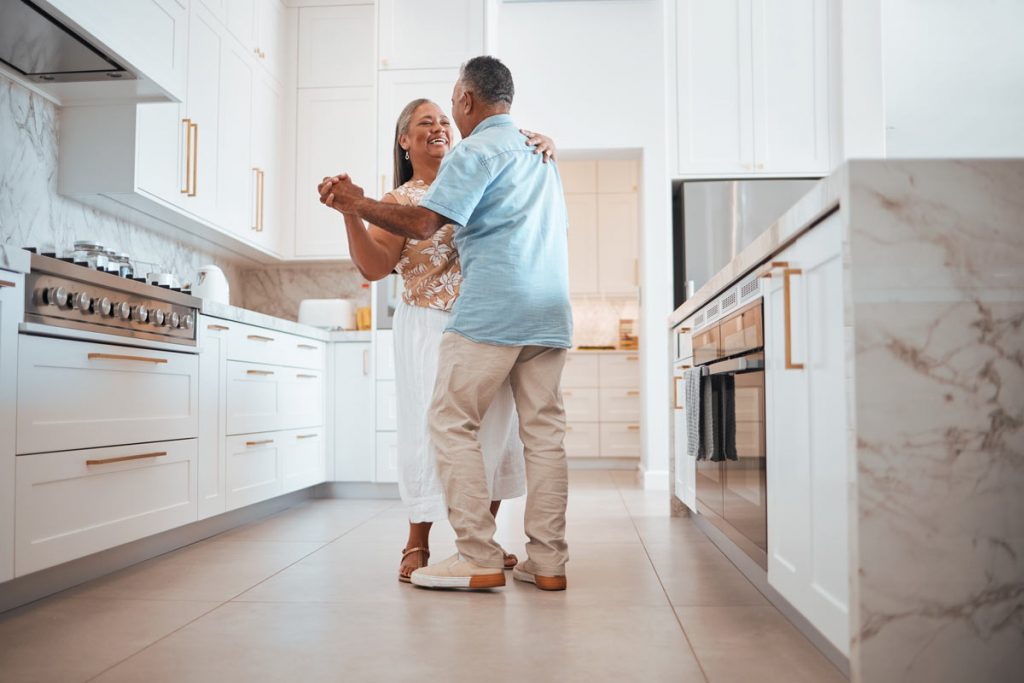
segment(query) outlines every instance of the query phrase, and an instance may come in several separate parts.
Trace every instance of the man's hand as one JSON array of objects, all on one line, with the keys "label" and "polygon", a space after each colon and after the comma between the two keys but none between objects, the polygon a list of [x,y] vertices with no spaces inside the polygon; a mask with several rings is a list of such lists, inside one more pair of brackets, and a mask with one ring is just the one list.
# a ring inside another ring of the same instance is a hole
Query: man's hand
[{"label": "man's hand", "polygon": [[342,213],[355,213],[355,206],[358,201],[364,198],[364,192],[362,188],[354,184],[347,174],[343,173],[332,177],[326,177],[318,187],[321,203]]}]

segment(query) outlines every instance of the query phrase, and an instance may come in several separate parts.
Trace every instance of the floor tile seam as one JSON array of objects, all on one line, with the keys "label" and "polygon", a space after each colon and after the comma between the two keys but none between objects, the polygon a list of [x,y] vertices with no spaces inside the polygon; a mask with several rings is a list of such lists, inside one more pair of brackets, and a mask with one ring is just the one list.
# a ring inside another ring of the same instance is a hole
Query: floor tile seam
[{"label": "floor tile seam", "polygon": [[[644,553],[660,585],[678,626],[697,665],[705,682],[706,683],[710,680],[703,664],[677,612],[656,565],[651,557],[646,544],[632,513],[633,512],[629,512],[630,520],[644,550]],[[625,498],[622,494],[621,489],[616,481],[616,487],[625,506]]]}]

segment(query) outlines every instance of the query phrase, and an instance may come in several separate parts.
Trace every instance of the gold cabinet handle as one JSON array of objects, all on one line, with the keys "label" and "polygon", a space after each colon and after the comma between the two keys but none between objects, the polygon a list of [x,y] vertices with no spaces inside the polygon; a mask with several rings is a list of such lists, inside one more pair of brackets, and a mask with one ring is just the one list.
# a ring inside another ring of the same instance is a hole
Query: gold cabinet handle
[{"label": "gold cabinet handle", "polygon": [[168,363],[168,359],[116,354],[98,353],[88,353],[88,360],[116,360],[140,362],[155,364],[164,364]]},{"label": "gold cabinet handle", "polygon": [[265,440],[251,441],[244,442],[246,447],[251,447],[261,445],[271,444],[274,443],[274,439],[263,439]]},{"label": "gold cabinet handle", "polygon": [[264,227],[265,185],[265,173],[261,168],[258,172],[259,187],[258,206],[258,231],[263,233]]},{"label": "gold cabinet handle", "polygon": [[639,431],[641,426],[632,424],[627,426],[628,431]]},{"label": "gold cabinet handle", "polygon": [[785,261],[773,261],[757,276],[764,279],[770,279],[774,270],[781,268],[787,268],[790,264]]},{"label": "gold cabinet handle", "polygon": [[193,131],[191,136],[192,142],[191,167],[191,180],[192,184],[188,196],[193,197],[197,196],[197,190],[198,186],[197,175],[198,141],[198,123],[190,122],[189,125],[191,130]]},{"label": "gold cabinet handle", "polygon": [[306,439],[315,438],[319,435],[317,434],[305,434],[301,435],[297,435],[296,438],[299,439]]},{"label": "gold cabinet handle", "polygon": [[363,375],[370,375],[370,353],[368,349],[363,351]]},{"label": "gold cabinet handle", "polygon": [[633,355],[631,355],[626,357],[627,362],[628,361],[639,361],[639,356]]},{"label": "gold cabinet handle", "polygon": [[160,457],[166,456],[168,452],[152,452],[134,455],[124,456],[93,460],[87,460],[85,464],[89,466],[103,465],[136,460]]},{"label": "gold cabinet handle", "polygon": [[16,283],[14,282],[4,280],[0,280],[0,288],[12,288],[16,287]]},{"label": "gold cabinet handle", "polygon": [[270,376],[274,375],[274,371],[256,370],[251,369],[246,371],[247,375],[266,376]]},{"label": "gold cabinet handle", "polygon": [[804,363],[794,363],[792,359],[791,292],[791,277],[794,275],[801,275],[802,271],[798,268],[784,268],[783,273],[784,305],[785,356],[785,368],[799,370],[804,368]]},{"label": "gold cabinet handle", "polygon": [[305,350],[317,350],[318,347],[314,345],[299,343],[301,344],[297,344],[297,348]]},{"label": "gold cabinet handle", "polygon": [[192,170],[191,163],[193,129],[191,119],[183,117],[182,122],[186,128],[186,138],[185,183],[185,187],[179,191],[183,194],[189,194],[191,186]]},{"label": "gold cabinet handle", "polygon": [[227,326],[216,324],[210,324],[207,329],[214,331],[226,331],[231,329]]},{"label": "gold cabinet handle", "polygon": [[636,390],[630,390],[626,392],[627,397],[628,396],[639,396],[640,392]]},{"label": "gold cabinet handle", "polygon": [[685,406],[679,404],[679,387],[680,381],[684,378],[678,377],[673,377],[673,405],[674,409],[683,409]]},{"label": "gold cabinet handle", "polygon": [[318,376],[317,375],[309,374],[298,374],[295,376],[299,379],[314,379]]},{"label": "gold cabinet handle", "polygon": [[260,202],[259,197],[259,178],[260,172],[258,167],[252,167],[254,186],[254,207],[253,222],[250,228],[255,231],[259,231],[259,206]]},{"label": "gold cabinet handle", "polygon": [[275,341],[274,338],[258,335],[249,335],[246,337],[250,340],[264,342],[271,342]]}]

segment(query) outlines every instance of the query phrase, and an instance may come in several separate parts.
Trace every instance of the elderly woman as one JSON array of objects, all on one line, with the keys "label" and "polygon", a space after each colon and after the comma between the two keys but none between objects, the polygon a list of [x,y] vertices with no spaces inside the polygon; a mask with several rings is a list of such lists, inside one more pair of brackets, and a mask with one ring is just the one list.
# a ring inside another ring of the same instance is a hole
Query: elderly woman
[{"label": "elderly woman", "polygon": [[[377,281],[396,271],[404,280],[404,292],[394,319],[395,359],[398,419],[398,478],[400,495],[409,512],[409,531],[399,570],[399,581],[408,582],[413,571],[428,564],[429,534],[432,524],[449,517],[436,467],[436,458],[428,430],[428,411],[435,383],[441,339],[460,289],[461,267],[453,241],[454,225],[447,225],[425,241],[402,238],[372,225],[368,227],[357,216],[344,214],[351,257],[364,278]],[[408,103],[397,120],[394,143],[394,189],[382,198],[383,202],[417,206],[436,176],[442,161],[451,146],[451,125],[448,117],[434,101],[418,99]],[[496,515],[501,500],[523,496],[526,490],[523,451],[511,389],[506,380],[481,423],[479,434],[491,496],[491,513]],[[546,159],[555,157],[551,139],[524,131],[526,145],[530,145]],[[505,553],[505,568],[510,569],[518,563],[516,556]],[[322,199],[329,178],[319,187]]]}]

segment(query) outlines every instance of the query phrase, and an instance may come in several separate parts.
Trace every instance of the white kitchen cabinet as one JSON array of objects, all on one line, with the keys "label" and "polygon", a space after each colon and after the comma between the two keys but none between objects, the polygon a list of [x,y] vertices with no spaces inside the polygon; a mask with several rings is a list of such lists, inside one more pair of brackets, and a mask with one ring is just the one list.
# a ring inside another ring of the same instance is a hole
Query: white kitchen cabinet
[{"label": "white kitchen cabinet", "polygon": [[379,380],[377,384],[376,399],[376,427],[378,431],[397,431],[397,388],[394,380]]},{"label": "white kitchen cabinet", "polygon": [[[768,285],[764,306],[768,489],[768,579],[772,586],[809,619],[845,655],[849,650],[849,598],[847,480],[848,427],[846,404],[846,351],[844,321],[843,272],[839,214],[834,214],[772,260],[788,262],[788,268],[774,269]],[[786,315],[786,299],[790,303],[790,316]]]},{"label": "white kitchen cabinet", "polygon": [[283,406],[282,383],[277,373],[285,370],[271,365],[260,365],[235,361],[227,361],[226,423],[226,434],[231,435],[281,430],[280,413]]},{"label": "white kitchen cabinet", "polygon": [[226,508],[225,468],[226,462],[224,450],[226,433],[227,353],[229,325],[217,319],[200,316],[197,325],[199,352],[199,420],[197,469],[198,491],[198,518],[203,519],[224,512]]},{"label": "white kitchen cabinet", "polygon": [[280,452],[281,480],[281,493],[287,493],[318,484],[325,481],[325,454],[324,431],[319,429],[300,430],[279,434],[282,444]]},{"label": "white kitchen cabinet", "polygon": [[16,575],[20,576],[195,521],[197,517],[196,482],[197,439],[181,440],[18,456],[16,463],[17,508],[16,513]]},{"label": "white kitchen cabinet", "polygon": [[230,232],[244,239],[252,239],[253,223],[254,190],[251,149],[253,138],[253,70],[248,56],[232,43],[226,43],[221,53],[221,80],[219,90],[217,141],[216,146],[217,170],[217,222]]},{"label": "white kitchen cabinet", "polygon": [[602,293],[613,295],[636,295],[638,284],[638,214],[636,193],[615,193],[613,194],[599,194],[597,198],[597,242],[599,279]]},{"label": "white kitchen cabinet", "polygon": [[672,450],[675,466],[675,494],[692,512],[697,512],[696,495],[696,458],[687,454],[688,431],[685,398],[686,383],[684,377],[685,370],[690,367],[690,363],[678,363],[674,366],[672,396],[673,422]]},{"label": "white kitchen cabinet", "polygon": [[342,214],[320,204],[316,188],[324,177],[345,172],[371,196],[376,196],[375,106],[373,88],[353,88],[305,89],[298,92],[296,196],[294,255],[299,258],[349,258],[348,244]]},{"label": "white kitchen cabinet", "polygon": [[289,11],[280,0],[257,0],[257,43],[258,57],[264,69],[280,84],[289,83],[289,70],[294,66],[295,42],[295,10]]},{"label": "white kitchen cabinet", "polygon": [[600,420],[618,422],[638,422],[641,418],[641,407],[640,392],[638,388],[630,389],[603,386],[600,390]]},{"label": "white kitchen cabinet", "polygon": [[640,384],[640,357],[638,353],[617,353],[615,354],[600,354],[599,359],[601,388],[637,389]]},{"label": "white kitchen cabinet", "polygon": [[602,422],[600,426],[600,457],[629,458],[639,458],[641,449],[640,423]]},{"label": "white kitchen cabinet", "polygon": [[568,353],[562,379],[562,390],[567,426],[565,447],[568,457],[631,457],[640,457],[640,395],[639,354],[597,353],[583,351]]},{"label": "white kitchen cabinet", "polygon": [[598,207],[596,194],[566,194],[565,199],[568,216],[569,274],[571,294],[597,294],[600,289],[598,266]]},{"label": "white kitchen cabinet", "polygon": [[378,381],[395,379],[395,349],[394,334],[392,330],[377,330],[375,337],[376,341],[375,350],[375,366],[376,378]]},{"label": "white kitchen cabinet", "polygon": [[19,343],[17,453],[34,453],[163,440],[195,438],[198,431],[198,358],[196,354],[160,351],[20,334]]},{"label": "white kitchen cabinet", "polygon": [[597,192],[602,194],[615,193],[636,193],[639,189],[639,171],[637,162],[633,160],[601,160],[596,162],[597,180]]},{"label": "white kitchen cabinet", "polygon": [[566,426],[564,446],[568,458],[595,458],[601,456],[600,443],[600,422],[580,422],[573,421]]},{"label": "white kitchen cabinet", "polygon": [[292,429],[321,426],[324,422],[324,410],[325,396],[323,386],[323,373],[317,370],[281,368],[278,372],[280,387],[280,402],[277,419],[279,429]]},{"label": "white kitchen cabinet", "polygon": [[299,25],[298,88],[374,87],[376,83],[376,48],[375,35],[376,7],[372,4],[323,7],[304,7],[299,9]]},{"label": "white kitchen cabinet", "polygon": [[[183,208],[201,218],[215,224],[219,218],[217,196],[220,177],[218,169],[220,146],[219,130],[224,120],[220,114],[221,104],[220,91],[226,77],[223,56],[229,53],[230,47],[215,19],[194,4],[190,19],[188,63],[189,80],[186,107],[184,164],[181,172]],[[251,94],[245,98],[245,107],[251,102]],[[248,117],[240,124],[248,128]],[[233,109],[238,103],[230,103]]]},{"label": "white kitchen cabinet", "polygon": [[829,166],[828,2],[819,0],[678,0],[676,7],[676,90],[678,169],[680,174],[786,174],[826,172]]},{"label": "white kitchen cabinet", "polygon": [[279,366],[323,370],[326,366],[325,359],[326,347],[324,342],[261,327],[232,322],[226,324],[230,325],[228,352],[228,360]]},{"label": "white kitchen cabinet", "polygon": [[574,423],[581,422],[599,422],[601,418],[601,389],[595,388],[565,388],[562,392],[566,420]]},{"label": "white kitchen cabinet", "polygon": [[[379,187],[364,186],[368,195],[380,196],[393,187],[393,161],[394,135],[397,119],[404,107],[414,99],[425,98],[432,100],[450,117],[451,111],[451,100],[453,89],[458,77],[458,69],[427,69],[427,63],[420,63],[415,69],[379,72],[377,122]],[[458,143],[458,131],[452,119],[451,133],[452,137],[451,147]],[[383,4],[381,10],[381,21],[383,26],[385,14]],[[440,17],[440,12],[432,11],[435,16]],[[425,40],[429,34],[421,33]],[[436,36],[428,39],[432,44]]]},{"label": "white kitchen cabinet", "polygon": [[284,444],[284,435],[279,433],[228,436],[226,440],[226,509],[233,510],[271,498],[281,493],[281,468],[280,461]]},{"label": "white kitchen cabinet", "polygon": [[398,481],[398,448],[396,432],[377,432],[375,481],[379,483],[393,483]]},{"label": "white kitchen cabinet", "polygon": [[0,270],[0,583],[14,577],[14,567],[16,414],[18,325],[23,317],[24,295],[24,280],[22,274]]},{"label": "white kitchen cabinet", "polygon": [[597,176],[597,162],[590,160],[572,160],[570,161],[558,161],[557,163],[564,193],[568,194],[594,194],[598,193]]},{"label": "white kitchen cabinet", "polygon": [[428,4],[415,0],[379,0],[380,55],[379,64],[380,69],[423,69],[457,67],[469,59],[484,53],[484,3],[477,0],[441,0]]},{"label": "white kitchen cabinet", "polygon": [[254,83],[252,110],[252,151],[251,168],[245,169],[249,187],[248,202],[248,219],[243,227],[253,241],[271,251],[281,252],[280,242],[285,230],[290,228],[290,221],[286,221],[289,194],[293,188],[293,168],[289,160],[289,152],[295,139],[290,133],[285,112],[286,96],[269,77],[261,74],[256,76]]},{"label": "white kitchen cabinet", "polygon": [[600,386],[599,375],[599,359],[597,355],[580,352],[567,354],[562,377],[562,387],[567,388],[590,387],[596,388]]},{"label": "white kitchen cabinet", "polygon": [[258,41],[257,30],[257,0],[226,0],[224,22],[232,35],[250,50],[256,50]]},{"label": "white kitchen cabinet", "polygon": [[339,481],[372,481],[376,475],[375,459],[376,437],[374,422],[374,399],[375,383],[372,372],[371,355],[371,345],[367,343],[338,343],[333,346],[333,382],[334,478]]}]

